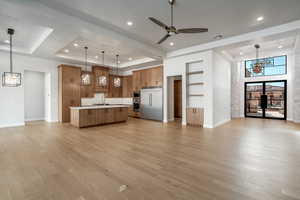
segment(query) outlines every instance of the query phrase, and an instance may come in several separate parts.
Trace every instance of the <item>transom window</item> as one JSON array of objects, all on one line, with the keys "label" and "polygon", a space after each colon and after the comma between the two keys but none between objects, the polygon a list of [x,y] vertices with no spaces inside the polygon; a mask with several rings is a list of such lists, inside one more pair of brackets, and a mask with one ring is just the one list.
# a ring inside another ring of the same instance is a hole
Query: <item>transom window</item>
[{"label": "transom window", "polygon": [[287,56],[277,56],[275,57],[263,58],[259,59],[260,64],[261,63],[264,63],[264,67],[262,69],[259,73],[257,73],[254,71],[253,70],[255,65],[257,61],[256,59],[252,60],[249,60],[245,61],[245,77],[249,77],[268,76],[279,75],[283,75],[287,73]]}]

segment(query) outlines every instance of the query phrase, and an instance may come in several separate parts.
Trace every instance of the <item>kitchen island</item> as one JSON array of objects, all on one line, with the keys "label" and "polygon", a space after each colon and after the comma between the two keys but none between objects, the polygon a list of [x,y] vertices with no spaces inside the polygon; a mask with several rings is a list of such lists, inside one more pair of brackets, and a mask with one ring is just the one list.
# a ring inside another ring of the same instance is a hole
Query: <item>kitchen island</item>
[{"label": "kitchen island", "polygon": [[94,106],[70,107],[71,113],[71,124],[76,127],[80,128],[94,126],[107,124],[114,123],[123,122],[127,121],[128,117],[128,106],[126,105],[96,105]]}]

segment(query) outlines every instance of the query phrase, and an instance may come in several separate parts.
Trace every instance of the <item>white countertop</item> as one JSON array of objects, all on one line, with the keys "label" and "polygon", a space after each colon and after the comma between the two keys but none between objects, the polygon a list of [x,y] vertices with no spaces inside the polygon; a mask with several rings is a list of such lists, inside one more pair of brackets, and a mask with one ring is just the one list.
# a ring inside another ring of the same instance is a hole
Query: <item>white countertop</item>
[{"label": "white countertop", "polygon": [[70,107],[70,109],[77,110],[92,109],[97,109],[112,108],[120,108],[124,107],[128,107],[132,106],[128,104],[129,105],[124,104],[122,105],[94,105],[88,106],[74,107]]}]

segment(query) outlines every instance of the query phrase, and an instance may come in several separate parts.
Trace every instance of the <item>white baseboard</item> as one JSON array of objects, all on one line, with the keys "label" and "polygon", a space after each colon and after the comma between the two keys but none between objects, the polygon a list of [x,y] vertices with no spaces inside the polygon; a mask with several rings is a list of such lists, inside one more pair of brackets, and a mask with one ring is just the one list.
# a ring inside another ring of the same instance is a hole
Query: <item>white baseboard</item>
[{"label": "white baseboard", "polygon": [[213,126],[209,125],[203,125],[203,128],[208,128],[210,129],[215,128]]},{"label": "white baseboard", "polygon": [[217,127],[222,125],[232,120],[230,119],[226,119],[224,120],[219,122],[214,125],[214,127]]},{"label": "white baseboard", "polygon": [[46,120],[46,122],[51,123],[58,123],[60,121],[58,120]]},{"label": "white baseboard", "polygon": [[25,122],[38,121],[43,121],[46,119],[42,117],[43,118],[33,118],[25,119]]},{"label": "white baseboard", "polygon": [[224,120],[219,122],[214,125],[205,125],[204,123],[203,127],[205,128],[209,128],[210,129],[215,128],[224,124],[232,120],[230,119],[226,119]]},{"label": "white baseboard", "polygon": [[0,125],[0,128],[5,128],[14,127],[25,126],[25,123],[17,123],[13,124],[8,124]]}]

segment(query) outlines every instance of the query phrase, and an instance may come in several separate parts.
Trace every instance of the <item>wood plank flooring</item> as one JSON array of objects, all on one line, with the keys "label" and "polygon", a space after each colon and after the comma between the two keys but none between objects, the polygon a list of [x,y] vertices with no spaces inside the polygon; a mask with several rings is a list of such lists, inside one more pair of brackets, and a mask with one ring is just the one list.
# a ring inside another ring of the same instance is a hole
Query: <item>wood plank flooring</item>
[{"label": "wood plank flooring", "polygon": [[[34,123],[21,127],[0,129],[0,200],[128,200],[270,200],[293,200],[300,199],[300,126],[289,122],[272,120],[250,119],[237,119],[215,129],[203,129],[192,127],[182,127],[177,123],[164,124],[157,122],[134,119],[130,119],[125,123],[109,125],[84,129],[78,129],[66,124],[49,124],[42,122]],[[118,191],[122,185],[128,186],[123,192]]]}]

